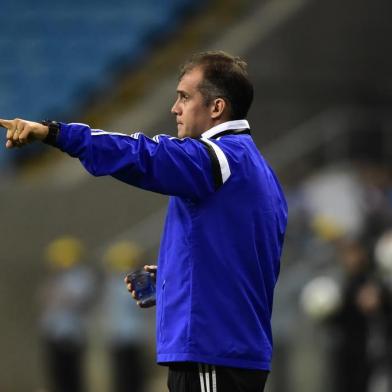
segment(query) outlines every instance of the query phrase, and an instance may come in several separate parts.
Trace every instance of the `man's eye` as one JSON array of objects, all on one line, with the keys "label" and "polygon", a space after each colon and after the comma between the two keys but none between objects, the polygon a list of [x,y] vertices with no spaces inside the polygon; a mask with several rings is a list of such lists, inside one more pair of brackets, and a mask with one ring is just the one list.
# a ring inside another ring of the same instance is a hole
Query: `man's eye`
[{"label": "man's eye", "polygon": [[186,101],[188,98],[188,96],[186,95],[182,96],[181,99],[182,101]]}]

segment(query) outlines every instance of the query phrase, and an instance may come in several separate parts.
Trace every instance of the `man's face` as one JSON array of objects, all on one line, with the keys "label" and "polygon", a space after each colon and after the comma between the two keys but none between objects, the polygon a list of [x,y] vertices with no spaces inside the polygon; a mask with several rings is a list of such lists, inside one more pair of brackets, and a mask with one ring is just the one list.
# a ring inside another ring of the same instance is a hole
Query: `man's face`
[{"label": "man's face", "polygon": [[176,115],[176,119],[179,138],[190,137],[195,138],[199,136],[214,125],[214,121],[211,115],[211,105],[207,106],[202,95],[199,90],[198,87],[203,78],[203,73],[201,69],[197,67],[184,74],[177,87],[177,98],[171,110],[171,113]]}]

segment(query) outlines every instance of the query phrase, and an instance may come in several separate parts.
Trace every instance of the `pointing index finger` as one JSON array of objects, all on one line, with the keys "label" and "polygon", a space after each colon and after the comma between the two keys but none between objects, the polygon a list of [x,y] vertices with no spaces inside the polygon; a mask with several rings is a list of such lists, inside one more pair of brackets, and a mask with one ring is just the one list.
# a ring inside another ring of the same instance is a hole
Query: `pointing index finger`
[{"label": "pointing index finger", "polygon": [[12,121],[3,119],[0,119],[0,126],[4,128],[8,129],[12,128]]}]

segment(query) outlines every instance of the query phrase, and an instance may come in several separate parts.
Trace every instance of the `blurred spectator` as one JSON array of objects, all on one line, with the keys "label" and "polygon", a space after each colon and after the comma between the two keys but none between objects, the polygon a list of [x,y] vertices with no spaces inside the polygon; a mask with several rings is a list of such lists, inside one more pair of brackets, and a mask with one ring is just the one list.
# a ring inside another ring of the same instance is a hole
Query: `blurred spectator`
[{"label": "blurred spectator", "polygon": [[104,335],[106,339],[111,359],[112,371],[112,386],[110,391],[117,392],[127,392],[131,391],[140,392],[145,391],[145,351],[148,327],[146,316],[132,300],[124,285],[123,281],[126,274],[139,268],[143,268],[143,253],[140,247],[134,243],[125,241],[115,243],[108,248],[104,255],[104,260],[106,273],[105,284],[103,290],[103,306],[102,313],[104,325]]},{"label": "blurred spectator", "polygon": [[365,392],[369,390],[369,384],[372,368],[371,356],[368,349],[372,316],[380,306],[380,290],[376,282],[371,280],[371,271],[369,258],[365,250],[360,243],[355,241],[342,244],[342,255],[341,259],[344,272],[344,281],[342,291],[342,304],[339,310],[328,320],[336,327],[336,340],[332,352],[333,358],[331,363],[333,367],[337,392]]},{"label": "blurred spectator", "polygon": [[365,233],[368,246],[373,247],[375,241],[387,227],[392,226],[392,177],[391,168],[380,163],[370,162],[362,162],[357,165],[351,165],[343,164],[331,166],[310,176],[301,186],[301,198],[305,209],[317,234],[326,239],[331,240],[343,236],[357,237]]},{"label": "blurred spectator", "polygon": [[320,277],[314,280],[303,290],[302,301],[308,314],[316,319],[323,320],[330,329],[333,339],[331,350],[331,369],[335,392],[368,392],[381,369],[390,367],[391,356],[392,310],[390,291],[377,274],[369,253],[362,241],[354,240],[342,240],[339,245],[341,252],[341,264],[343,268],[342,284],[339,284],[328,277],[321,282]]},{"label": "blurred spectator", "polygon": [[366,211],[366,220],[365,222],[366,236],[369,242],[369,246],[373,247],[378,238],[386,229],[392,225],[392,177],[391,168],[380,163],[370,162],[362,162],[359,166],[359,173],[363,186],[364,204]]},{"label": "blurred spectator", "polygon": [[92,303],[95,291],[95,276],[89,267],[83,263],[84,259],[84,251],[82,243],[76,237],[59,237],[47,246],[46,255],[50,270],[42,289],[41,300],[43,310],[40,322],[40,326],[45,350],[45,363],[51,391],[56,392],[81,392],[86,390],[85,384],[83,363],[87,337],[87,315]]},{"label": "blurred spectator", "polygon": [[317,233],[322,226],[322,233],[318,233],[325,237],[332,239],[342,235],[346,235],[355,236],[362,232],[365,219],[365,212],[363,198],[363,185],[358,177],[358,173],[349,166],[341,165],[319,171],[304,182],[302,189],[304,199],[304,203],[312,220],[312,225]]}]

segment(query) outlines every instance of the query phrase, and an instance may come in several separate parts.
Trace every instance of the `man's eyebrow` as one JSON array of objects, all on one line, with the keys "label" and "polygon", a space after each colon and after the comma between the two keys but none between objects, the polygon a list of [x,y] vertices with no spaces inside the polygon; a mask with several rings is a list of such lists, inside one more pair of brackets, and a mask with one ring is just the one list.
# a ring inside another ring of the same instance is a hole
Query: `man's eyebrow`
[{"label": "man's eyebrow", "polygon": [[183,90],[180,90],[178,89],[176,90],[177,94],[183,95],[188,94],[188,93]]}]

